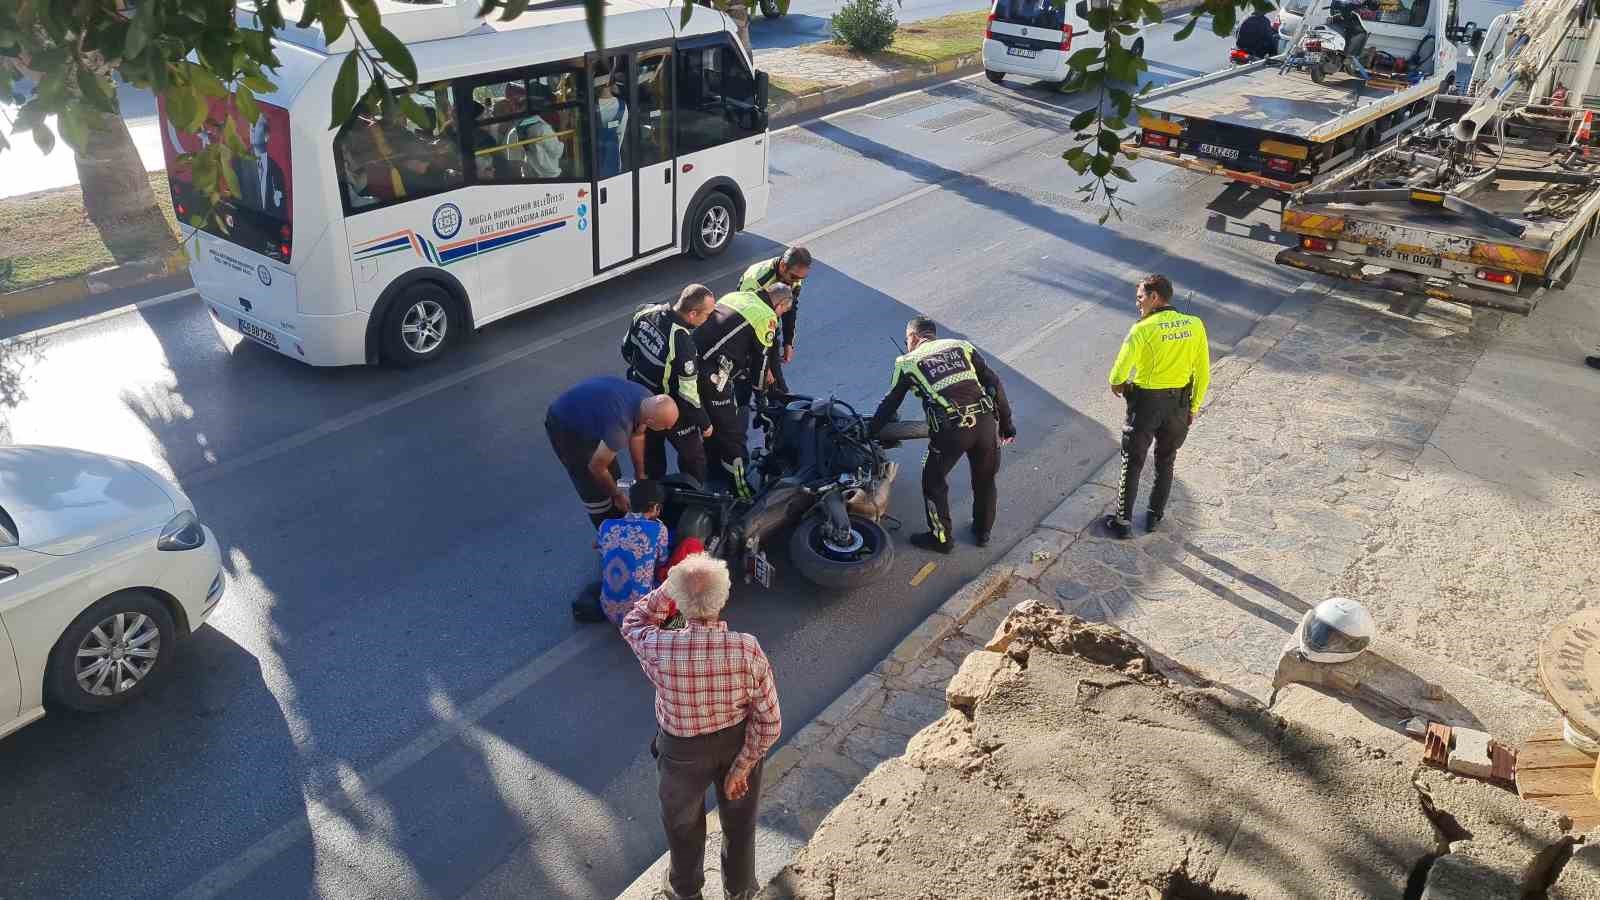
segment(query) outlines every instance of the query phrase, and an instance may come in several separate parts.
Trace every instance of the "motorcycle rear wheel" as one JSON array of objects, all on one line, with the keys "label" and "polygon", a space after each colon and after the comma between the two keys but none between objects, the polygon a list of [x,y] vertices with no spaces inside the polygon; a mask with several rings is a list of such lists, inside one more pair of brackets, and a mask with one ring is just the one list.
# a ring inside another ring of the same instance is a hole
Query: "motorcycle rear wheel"
[{"label": "motorcycle rear wheel", "polygon": [[854,589],[875,581],[887,573],[894,560],[893,542],[887,531],[878,523],[862,517],[850,515],[852,547],[837,547],[824,540],[824,519],[816,514],[804,518],[794,529],[789,546],[792,563],[804,578],[820,586],[844,590]]}]

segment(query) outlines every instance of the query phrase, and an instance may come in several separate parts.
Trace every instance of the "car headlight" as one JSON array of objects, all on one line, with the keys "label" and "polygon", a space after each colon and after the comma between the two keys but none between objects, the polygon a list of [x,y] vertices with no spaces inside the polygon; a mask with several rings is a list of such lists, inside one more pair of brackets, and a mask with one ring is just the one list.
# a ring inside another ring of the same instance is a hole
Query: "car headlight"
[{"label": "car headlight", "polygon": [[185,510],[176,515],[163,529],[157,541],[157,549],[165,551],[179,551],[195,549],[205,544],[205,532],[194,512]]}]

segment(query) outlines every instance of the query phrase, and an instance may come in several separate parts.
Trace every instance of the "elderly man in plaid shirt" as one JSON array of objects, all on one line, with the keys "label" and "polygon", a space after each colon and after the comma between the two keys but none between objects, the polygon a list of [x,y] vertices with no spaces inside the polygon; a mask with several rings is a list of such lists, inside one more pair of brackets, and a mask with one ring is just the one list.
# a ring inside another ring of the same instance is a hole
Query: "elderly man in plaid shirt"
[{"label": "elderly man in plaid shirt", "polygon": [[[694,900],[702,895],[706,830],[705,791],[714,785],[723,830],[722,869],[725,893],[732,900],[753,899],[759,888],[755,876],[754,844],[762,759],[781,734],[781,711],[768,660],[754,635],[729,631],[719,617],[731,589],[726,562],[696,553],[672,568],[664,584],[637,602],[625,618],[620,630],[656,689],[655,710],[659,731],[651,747],[656,754],[663,822],[669,843],[670,865],[663,893],[668,900]],[[685,616],[686,626],[675,630],[662,627],[675,610]]]}]

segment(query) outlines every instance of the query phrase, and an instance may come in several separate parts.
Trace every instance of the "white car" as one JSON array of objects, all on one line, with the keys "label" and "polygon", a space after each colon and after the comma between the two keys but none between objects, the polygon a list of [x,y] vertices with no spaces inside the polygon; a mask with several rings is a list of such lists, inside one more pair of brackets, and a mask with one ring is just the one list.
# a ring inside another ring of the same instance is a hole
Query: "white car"
[{"label": "white car", "polygon": [[171,668],[178,645],[203,624],[221,599],[225,581],[215,536],[197,518],[190,500],[165,478],[143,464],[65,448],[0,446],[0,737],[43,716],[46,706],[84,712],[102,711],[134,699]]},{"label": "white car", "polygon": [[[1092,30],[1086,20],[1089,13],[1088,4],[1080,1],[1071,6],[1058,6],[1050,0],[993,0],[983,40],[983,63],[987,77],[996,84],[1002,83],[1007,74],[1019,74],[1052,83],[1064,83],[1070,75],[1069,59],[1077,51],[1104,46],[1104,33]],[[1136,55],[1144,55],[1146,25],[1140,25],[1129,47]]]}]

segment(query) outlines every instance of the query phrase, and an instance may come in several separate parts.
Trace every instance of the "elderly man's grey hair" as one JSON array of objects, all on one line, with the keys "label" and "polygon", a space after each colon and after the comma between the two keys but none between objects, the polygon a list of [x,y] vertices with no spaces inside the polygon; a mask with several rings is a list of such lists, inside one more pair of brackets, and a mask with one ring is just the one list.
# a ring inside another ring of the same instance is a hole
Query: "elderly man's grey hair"
[{"label": "elderly man's grey hair", "polygon": [[765,290],[771,304],[774,308],[786,304],[793,305],[793,289],[788,285],[782,282],[776,282],[768,286]]},{"label": "elderly man's grey hair", "polygon": [[717,618],[726,603],[731,587],[731,581],[726,562],[703,553],[696,553],[686,557],[670,570],[665,585],[667,595],[672,598],[680,612],[689,620],[709,620]]}]

